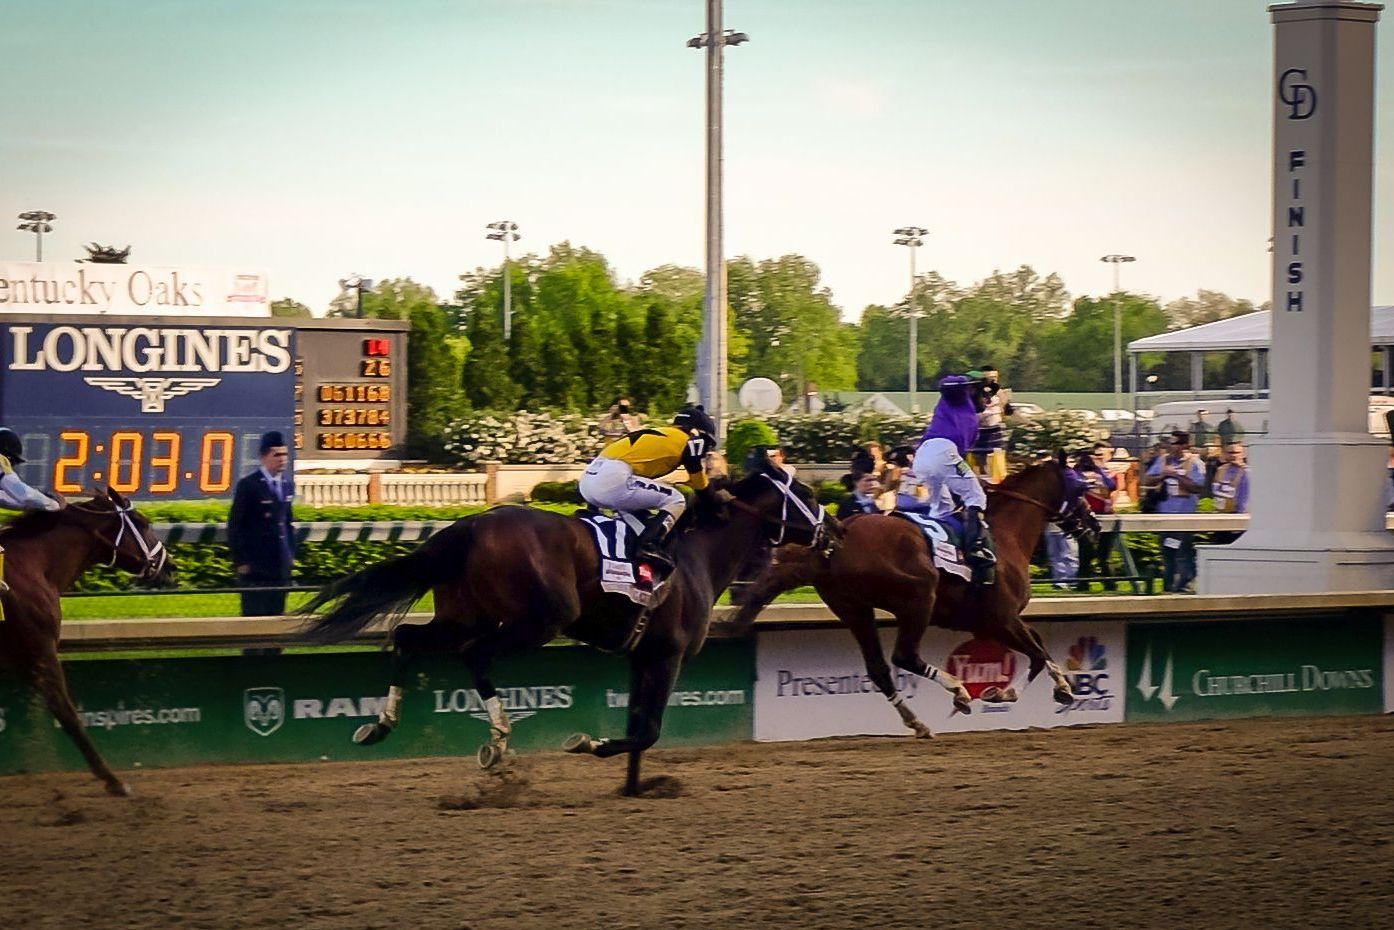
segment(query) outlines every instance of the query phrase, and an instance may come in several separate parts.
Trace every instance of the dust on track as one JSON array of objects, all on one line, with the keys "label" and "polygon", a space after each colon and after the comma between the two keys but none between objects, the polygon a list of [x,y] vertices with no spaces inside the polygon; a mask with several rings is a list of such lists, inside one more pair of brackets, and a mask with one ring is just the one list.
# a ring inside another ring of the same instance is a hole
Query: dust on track
[{"label": "dust on track", "polygon": [[522,757],[506,780],[479,773],[471,758],[285,766],[225,766],[128,773],[136,798],[110,799],[83,773],[0,778],[0,925],[9,928],[260,928],[324,930],[495,930],[523,928],[758,928],[1083,927],[1394,927],[1394,787],[1394,717],[1349,717],[1148,725],[949,735],[929,742],[887,737],[651,752],[645,774],[664,777],[651,798],[617,797],[624,762],[548,753]]}]

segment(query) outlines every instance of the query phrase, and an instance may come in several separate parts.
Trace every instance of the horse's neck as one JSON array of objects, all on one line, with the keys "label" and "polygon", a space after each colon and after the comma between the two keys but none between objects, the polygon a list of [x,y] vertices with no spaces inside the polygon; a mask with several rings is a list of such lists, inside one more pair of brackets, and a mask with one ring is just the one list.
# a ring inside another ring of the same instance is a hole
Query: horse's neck
[{"label": "horse's neck", "polygon": [[683,551],[676,563],[692,576],[692,580],[709,589],[708,600],[713,604],[732,582],[743,563],[758,540],[763,525],[758,517],[739,511],[734,511],[729,521],[713,529],[697,528],[683,538]]},{"label": "horse's neck", "polygon": [[84,529],[67,524],[60,524],[47,532],[12,541],[0,542],[5,548],[10,565],[20,565],[37,570],[59,593],[66,593],[85,572],[98,562],[92,537]]},{"label": "horse's neck", "polygon": [[1047,524],[1051,496],[1038,488],[1012,488],[1015,493],[1040,502],[1040,507],[1013,497],[1001,496],[991,518],[992,530],[999,546],[1004,541],[1009,541],[1030,557]]}]

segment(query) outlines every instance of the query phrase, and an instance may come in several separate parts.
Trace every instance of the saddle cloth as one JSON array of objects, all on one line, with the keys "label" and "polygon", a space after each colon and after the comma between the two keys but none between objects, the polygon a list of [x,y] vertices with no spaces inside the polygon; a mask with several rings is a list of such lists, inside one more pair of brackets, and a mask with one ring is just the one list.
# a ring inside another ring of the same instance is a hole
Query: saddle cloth
[{"label": "saddle cloth", "polygon": [[891,511],[892,515],[906,520],[917,526],[924,535],[929,546],[934,564],[940,569],[968,581],[972,580],[972,570],[966,563],[963,549],[964,529],[962,523],[957,516],[940,519],[902,511]]},{"label": "saddle cloth", "polygon": [[655,583],[651,586],[640,583],[634,558],[637,538],[643,522],[627,513],[618,518],[591,511],[578,513],[578,517],[590,528],[596,543],[600,567],[599,581],[602,591],[623,595],[636,605],[648,608],[655,603],[666,579],[655,577]]}]

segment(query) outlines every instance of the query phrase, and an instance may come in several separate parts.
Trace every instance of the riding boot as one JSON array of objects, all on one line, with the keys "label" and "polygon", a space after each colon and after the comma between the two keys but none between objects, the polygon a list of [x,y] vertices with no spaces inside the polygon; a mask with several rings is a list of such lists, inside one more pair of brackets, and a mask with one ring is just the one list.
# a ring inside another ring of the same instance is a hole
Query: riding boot
[{"label": "riding boot", "polygon": [[664,543],[668,533],[675,521],[674,517],[666,511],[660,511],[645,523],[645,527],[635,542],[639,560],[648,562],[665,573],[673,568],[673,562],[665,550]]},{"label": "riding boot", "polygon": [[995,583],[995,568],[997,560],[994,546],[984,513],[980,508],[970,507],[965,510],[965,555],[972,570],[974,584],[989,585]]}]

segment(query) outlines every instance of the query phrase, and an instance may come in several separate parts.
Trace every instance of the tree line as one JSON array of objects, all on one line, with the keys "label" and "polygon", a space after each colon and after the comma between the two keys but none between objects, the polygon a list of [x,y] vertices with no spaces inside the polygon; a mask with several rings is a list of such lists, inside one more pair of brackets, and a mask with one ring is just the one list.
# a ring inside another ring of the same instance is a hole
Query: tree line
[{"label": "tree line", "polygon": [[[464,409],[598,411],[625,395],[639,409],[666,415],[682,403],[692,379],[700,334],[704,277],[698,269],[668,265],[649,270],[636,282],[623,284],[600,252],[564,243],[510,262],[511,334],[503,335],[503,268],[480,268],[461,276],[459,289],[447,301],[411,279],[386,279],[361,297],[363,316],[410,320],[408,452],[430,458],[439,453],[447,425]],[[843,321],[817,265],[800,255],[768,259],[735,258],[728,263],[730,387],[756,376],[773,378],[791,400],[814,386],[823,393],[848,390],[905,391],[909,312],[918,315],[919,390],[931,390],[940,374],[991,364],[1017,390],[1104,391],[1111,389],[1114,301],[1121,309],[1123,341],[1254,311],[1255,304],[1210,291],[1165,304],[1145,295],[1123,293],[1101,297],[1072,297],[1057,274],[1042,275],[1025,266],[962,287],[932,271],[918,277],[914,293],[895,306],[868,306],[858,324]],[[1143,357],[1145,373],[1158,374],[1158,389],[1189,384],[1187,361]],[[1207,378],[1229,384],[1247,378],[1246,358],[1209,357]],[[305,305],[285,299],[272,305],[278,316],[309,316]],[[358,309],[340,298],[329,315],[352,315]]]}]

